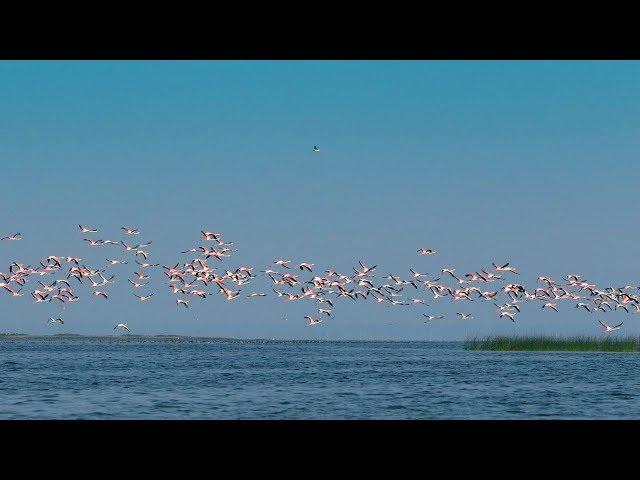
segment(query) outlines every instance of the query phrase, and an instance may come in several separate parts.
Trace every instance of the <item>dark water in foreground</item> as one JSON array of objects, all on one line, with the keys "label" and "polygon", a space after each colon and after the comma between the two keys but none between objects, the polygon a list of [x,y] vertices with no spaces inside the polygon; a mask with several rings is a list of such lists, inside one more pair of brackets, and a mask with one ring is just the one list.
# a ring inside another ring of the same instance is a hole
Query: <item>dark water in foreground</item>
[{"label": "dark water in foreground", "polygon": [[379,419],[594,418],[640,418],[640,353],[577,353],[477,352],[464,350],[461,343],[250,341],[184,338],[130,337],[62,337],[0,338],[0,418],[171,419]]}]

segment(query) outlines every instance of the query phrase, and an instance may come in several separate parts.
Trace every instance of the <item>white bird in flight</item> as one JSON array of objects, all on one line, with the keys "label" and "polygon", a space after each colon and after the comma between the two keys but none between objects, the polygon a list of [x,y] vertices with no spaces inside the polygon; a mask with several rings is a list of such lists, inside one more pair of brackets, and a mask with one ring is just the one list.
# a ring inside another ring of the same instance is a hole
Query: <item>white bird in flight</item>
[{"label": "white bird in flight", "polygon": [[307,315],[307,316],[303,317],[308,320],[307,326],[313,326],[319,324],[323,322],[323,320],[319,319],[317,320],[312,317]]},{"label": "white bird in flight", "polygon": [[620,324],[613,326],[599,320],[598,320],[600,324],[604,328],[606,333],[614,331],[620,329],[624,322],[621,322]]},{"label": "white bird in flight", "polygon": [[125,260],[111,259],[106,259],[111,265],[126,264],[128,264],[129,263]]},{"label": "white bird in flight", "polygon": [[154,292],[148,295],[144,295],[140,296],[136,294],[132,294],[135,296],[141,301],[145,301],[150,299],[154,294]]},{"label": "white bird in flight", "polygon": [[0,238],[1,241],[14,241],[21,240],[22,238],[20,233],[16,233],[14,234],[5,236],[5,237]]},{"label": "white bird in flight", "polygon": [[186,308],[188,308],[188,306],[189,300],[179,299],[177,299],[176,302],[177,305],[182,305]]},{"label": "white bird in flight", "polygon": [[141,232],[138,229],[130,227],[131,226],[125,226],[121,227],[121,229],[125,233],[129,235],[137,235]]},{"label": "white bird in flight", "polygon": [[513,322],[515,322],[515,317],[516,313],[514,312],[504,311],[500,313],[500,317],[507,317]]}]

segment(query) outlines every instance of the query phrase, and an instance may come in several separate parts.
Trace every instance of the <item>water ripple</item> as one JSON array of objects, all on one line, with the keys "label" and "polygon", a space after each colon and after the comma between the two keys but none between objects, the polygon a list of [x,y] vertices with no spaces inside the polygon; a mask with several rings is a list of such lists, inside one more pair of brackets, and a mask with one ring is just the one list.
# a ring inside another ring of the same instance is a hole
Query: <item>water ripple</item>
[{"label": "water ripple", "polygon": [[636,373],[640,366],[640,354],[500,352],[466,352],[460,343],[388,342],[250,341],[180,337],[122,337],[35,337],[0,339],[0,418],[165,418],[169,419],[244,418],[316,418],[321,419],[344,418],[640,418],[640,386]]}]

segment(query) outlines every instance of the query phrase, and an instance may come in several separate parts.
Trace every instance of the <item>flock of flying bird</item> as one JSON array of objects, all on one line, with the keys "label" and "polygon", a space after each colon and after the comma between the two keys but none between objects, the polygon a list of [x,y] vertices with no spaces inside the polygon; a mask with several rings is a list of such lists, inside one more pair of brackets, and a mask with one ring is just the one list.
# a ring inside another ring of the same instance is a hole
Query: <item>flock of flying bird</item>
[{"label": "flock of flying bird", "polygon": [[[140,302],[150,301],[156,292],[140,294],[148,284],[152,271],[162,269],[177,308],[188,308],[191,301],[218,294],[229,302],[241,297],[241,291],[259,276],[263,276],[271,284],[270,293],[254,292],[242,294],[248,299],[273,295],[287,302],[309,302],[312,312],[304,316],[308,326],[315,326],[333,316],[334,303],[370,301],[393,306],[430,306],[421,295],[427,294],[431,303],[446,300],[466,305],[473,301],[492,302],[499,317],[513,322],[526,304],[538,303],[541,310],[558,311],[558,303],[573,303],[574,307],[592,313],[622,310],[640,314],[640,287],[631,285],[618,288],[598,288],[574,273],[564,276],[562,285],[547,275],[538,277],[536,286],[528,288],[514,281],[520,273],[510,263],[494,264],[489,268],[460,275],[452,268],[441,268],[436,279],[409,267],[407,279],[393,273],[376,279],[377,265],[369,266],[360,260],[352,272],[345,273],[330,269],[316,273],[314,263],[277,259],[258,273],[251,266],[240,266],[232,270],[219,266],[233,254],[233,243],[223,241],[221,232],[201,231],[202,244],[179,253],[196,257],[170,265],[149,262],[151,241],[143,243],[96,239],[98,229],[78,225],[88,248],[103,248],[108,245],[119,246],[126,258],[106,258],[107,267],[136,263],[137,269],[128,280],[133,294]],[[90,294],[97,299],[109,300],[108,286],[116,281],[116,275],[108,276],[104,267],[87,267],[79,257],[49,255],[34,267],[12,260],[6,273],[0,272],[0,287],[13,297],[22,297],[27,284],[37,284],[30,293],[35,303],[53,303],[70,304],[80,300],[81,294],[77,289],[89,287]],[[624,322],[614,325],[598,320],[605,334],[620,329]],[[121,230],[126,239],[140,235],[137,228],[122,226]],[[427,323],[445,318],[442,314],[422,313]],[[20,241],[22,237],[20,232],[0,238],[2,242]],[[437,254],[432,248],[418,248],[417,253],[420,257]],[[50,316],[48,322],[54,325],[64,324],[63,318]],[[127,323],[117,323],[113,329],[130,331]],[[473,319],[472,314],[457,312],[461,320]],[[305,280],[296,271],[313,274],[311,279]],[[212,257],[219,267],[209,264]]]}]

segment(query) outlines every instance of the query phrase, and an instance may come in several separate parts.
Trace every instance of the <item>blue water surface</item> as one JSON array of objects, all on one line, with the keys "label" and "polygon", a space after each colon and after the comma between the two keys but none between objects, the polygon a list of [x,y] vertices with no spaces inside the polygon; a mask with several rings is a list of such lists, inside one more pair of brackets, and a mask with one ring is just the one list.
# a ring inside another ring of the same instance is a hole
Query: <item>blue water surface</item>
[{"label": "blue water surface", "polygon": [[462,343],[448,342],[277,341],[125,336],[103,337],[5,337],[0,339],[0,419],[473,419],[624,418],[640,418],[640,353],[616,353],[479,352],[464,350]]}]

